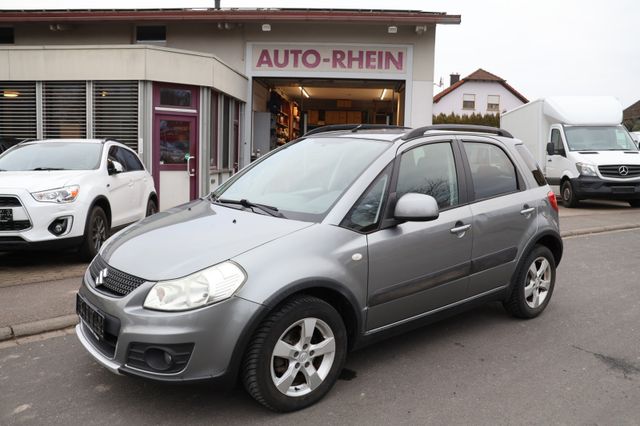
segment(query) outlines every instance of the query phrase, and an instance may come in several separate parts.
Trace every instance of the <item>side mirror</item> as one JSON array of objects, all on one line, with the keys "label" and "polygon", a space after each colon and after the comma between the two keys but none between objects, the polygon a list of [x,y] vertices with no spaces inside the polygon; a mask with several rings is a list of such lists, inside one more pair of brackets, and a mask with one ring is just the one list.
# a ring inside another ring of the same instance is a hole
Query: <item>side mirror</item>
[{"label": "side mirror", "polygon": [[113,160],[108,160],[108,166],[107,164],[108,174],[111,175],[122,173],[124,170],[122,164],[117,161]]},{"label": "side mirror", "polygon": [[548,155],[554,155],[555,153],[555,147],[553,142],[549,142],[546,146],[546,150]]},{"label": "side mirror", "polygon": [[395,207],[394,214],[395,219],[406,221],[428,221],[437,219],[439,216],[439,211],[437,201],[432,196],[416,193],[407,193],[398,200]]}]

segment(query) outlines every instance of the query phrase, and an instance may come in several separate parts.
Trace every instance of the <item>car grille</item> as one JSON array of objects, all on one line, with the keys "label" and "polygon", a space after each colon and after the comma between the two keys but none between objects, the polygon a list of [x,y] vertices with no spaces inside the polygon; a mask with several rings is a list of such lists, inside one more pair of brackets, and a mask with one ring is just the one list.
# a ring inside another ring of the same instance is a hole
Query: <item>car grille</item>
[{"label": "car grille", "polygon": [[31,227],[31,224],[29,220],[17,220],[19,221],[1,222],[0,223],[0,231],[19,231],[27,229]]},{"label": "car grille", "polygon": [[[604,165],[599,167],[599,171],[603,177],[620,178],[624,179],[627,178],[635,178],[640,177],[640,165]],[[624,167],[627,171],[627,174],[621,174],[620,169]]]},{"label": "car grille", "polygon": [[[95,286],[96,290],[109,295],[118,297],[122,297],[127,295],[144,283],[146,280],[123,272],[108,265],[99,254],[94,259],[89,267],[89,270]],[[96,284],[97,277],[106,269],[106,276],[103,272],[102,284]]]},{"label": "car grille", "polygon": [[22,206],[18,198],[10,196],[0,196],[0,208],[5,207],[20,207]]}]

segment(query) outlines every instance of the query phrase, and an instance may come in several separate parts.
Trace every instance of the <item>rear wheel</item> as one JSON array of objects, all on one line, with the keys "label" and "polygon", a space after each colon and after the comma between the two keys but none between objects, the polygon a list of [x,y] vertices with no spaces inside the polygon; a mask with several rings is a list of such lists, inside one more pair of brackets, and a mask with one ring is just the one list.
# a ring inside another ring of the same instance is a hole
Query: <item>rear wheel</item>
[{"label": "rear wheel", "polygon": [[304,408],[317,402],[329,391],[336,381],[345,361],[347,344],[346,330],[339,314],[332,306],[320,299],[309,296],[301,296],[290,300],[267,317],[257,331],[249,345],[243,364],[243,382],[246,389],[253,398],[268,408],[277,411],[292,411]]},{"label": "rear wheel", "polygon": [[531,251],[521,262],[515,274],[510,297],[503,304],[506,310],[515,317],[528,319],[536,317],[545,309],[549,302],[554,289],[556,273],[556,266],[554,257],[550,250],[545,246],[537,245]]},{"label": "rear wheel", "polygon": [[80,247],[80,255],[83,260],[90,261],[96,256],[105,240],[109,237],[109,225],[107,217],[104,211],[101,207],[95,206],[89,213],[85,227],[84,241]]},{"label": "rear wheel", "polygon": [[158,212],[158,208],[156,203],[155,200],[151,199],[149,199],[147,204],[146,213],[146,217],[150,216]]},{"label": "rear wheel", "polygon": [[563,203],[566,207],[574,208],[578,206],[579,202],[576,196],[572,185],[570,180],[565,180],[561,186],[561,192]]}]

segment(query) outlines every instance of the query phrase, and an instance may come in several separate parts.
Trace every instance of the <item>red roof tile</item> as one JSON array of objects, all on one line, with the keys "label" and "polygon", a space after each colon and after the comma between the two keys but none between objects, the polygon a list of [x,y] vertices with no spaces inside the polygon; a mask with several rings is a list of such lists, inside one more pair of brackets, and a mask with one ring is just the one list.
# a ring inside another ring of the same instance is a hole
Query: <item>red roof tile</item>
[{"label": "red roof tile", "polygon": [[446,89],[434,96],[433,101],[435,103],[439,102],[444,97],[458,88],[468,81],[476,81],[497,82],[499,83],[524,103],[529,103],[528,99],[526,98],[506,82],[506,80],[480,68],[464,78],[460,80]]}]

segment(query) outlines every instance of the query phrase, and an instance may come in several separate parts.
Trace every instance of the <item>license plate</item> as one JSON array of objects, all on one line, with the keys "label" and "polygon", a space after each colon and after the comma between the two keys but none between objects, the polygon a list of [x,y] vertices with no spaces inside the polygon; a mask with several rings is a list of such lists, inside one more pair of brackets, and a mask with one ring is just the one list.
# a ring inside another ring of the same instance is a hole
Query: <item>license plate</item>
[{"label": "license plate", "polygon": [[105,320],[105,316],[87,302],[78,294],[76,301],[76,312],[86,326],[88,327],[98,340],[104,340]]},{"label": "license plate", "polygon": [[13,210],[11,209],[0,209],[0,222],[12,222],[13,220]]}]

